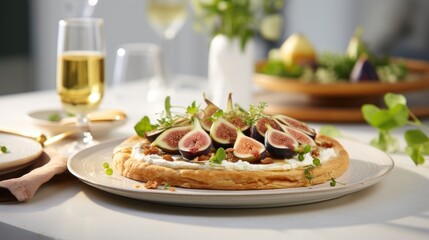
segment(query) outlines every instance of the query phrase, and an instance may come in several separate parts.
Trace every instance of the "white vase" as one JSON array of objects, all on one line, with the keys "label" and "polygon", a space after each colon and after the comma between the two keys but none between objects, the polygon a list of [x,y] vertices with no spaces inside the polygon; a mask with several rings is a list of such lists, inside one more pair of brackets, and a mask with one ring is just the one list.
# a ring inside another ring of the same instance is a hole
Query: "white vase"
[{"label": "white vase", "polygon": [[226,105],[228,96],[231,91],[232,94],[233,102],[238,104],[244,108],[247,109],[252,100],[252,80],[254,68],[254,43],[250,38],[247,42],[244,50],[241,49],[239,38],[230,39],[223,35],[217,35],[212,40],[210,44],[209,55],[208,68],[209,90],[208,95],[212,102],[223,109]]}]

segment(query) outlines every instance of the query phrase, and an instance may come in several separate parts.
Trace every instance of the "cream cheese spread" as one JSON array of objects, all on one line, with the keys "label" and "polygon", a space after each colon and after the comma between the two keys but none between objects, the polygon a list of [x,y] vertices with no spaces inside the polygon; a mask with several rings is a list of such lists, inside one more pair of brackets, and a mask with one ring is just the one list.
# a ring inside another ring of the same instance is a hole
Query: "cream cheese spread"
[{"label": "cream cheese spread", "polygon": [[[133,147],[131,155],[134,159],[156,165],[176,169],[180,168],[195,169],[223,169],[241,171],[276,171],[287,170],[310,165],[313,163],[313,157],[306,153],[305,159],[302,161],[297,160],[297,158],[288,159],[284,159],[284,161],[275,161],[274,163],[266,164],[252,164],[248,162],[240,160],[236,162],[231,162],[224,160],[219,164],[213,163],[209,161],[199,162],[190,162],[185,160],[179,155],[173,155],[173,161],[164,160],[161,156],[155,154],[145,155],[141,150],[142,146],[141,142]],[[333,148],[320,148],[318,157],[322,163],[337,155]]]}]

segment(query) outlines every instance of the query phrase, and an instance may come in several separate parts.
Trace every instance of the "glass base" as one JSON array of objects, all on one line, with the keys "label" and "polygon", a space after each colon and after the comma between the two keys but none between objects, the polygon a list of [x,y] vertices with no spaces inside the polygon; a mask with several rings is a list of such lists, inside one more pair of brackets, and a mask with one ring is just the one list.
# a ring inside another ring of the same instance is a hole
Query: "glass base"
[{"label": "glass base", "polygon": [[77,141],[71,142],[60,147],[59,152],[61,155],[65,156],[70,157],[80,151],[93,146],[97,145],[99,142],[94,140],[93,141],[84,143],[83,141]]}]

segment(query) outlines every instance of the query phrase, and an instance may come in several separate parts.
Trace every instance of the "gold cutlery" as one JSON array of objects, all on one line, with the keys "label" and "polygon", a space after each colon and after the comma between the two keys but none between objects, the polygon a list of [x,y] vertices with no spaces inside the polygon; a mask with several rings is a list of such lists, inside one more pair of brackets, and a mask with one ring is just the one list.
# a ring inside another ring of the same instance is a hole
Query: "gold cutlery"
[{"label": "gold cutlery", "polygon": [[37,133],[23,132],[12,130],[0,129],[0,133],[4,133],[13,135],[20,136],[32,139],[38,142],[44,147],[57,142],[70,136],[76,133],[77,132],[76,130],[72,130],[66,131],[48,138],[47,136],[41,133]]}]

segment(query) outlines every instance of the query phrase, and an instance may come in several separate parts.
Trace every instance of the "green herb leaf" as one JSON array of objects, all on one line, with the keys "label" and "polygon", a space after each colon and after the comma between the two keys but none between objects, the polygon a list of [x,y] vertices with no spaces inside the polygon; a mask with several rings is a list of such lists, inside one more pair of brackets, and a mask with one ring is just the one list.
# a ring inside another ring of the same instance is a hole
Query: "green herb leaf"
[{"label": "green herb leaf", "polygon": [[376,128],[382,130],[392,130],[390,129],[401,127],[407,124],[409,115],[408,107],[402,104],[398,104],[388,109],[381,109],[371,104],[364,104],[361,109],[363,116],[367,123]]},{"label": "green herb leaf", "polygon": [[406,152],[411,158],[416,165],[419,165],[424,164],[425,160],[425,159],[422,153],[422,148],[417,146],[407,146],[405,149]]},{"label": "green herb leaf", "polygon": [[408,146],[406,148],[406,152],[411,158],[417,166],[418,165],[422,164],[426,161],[425,160],[424,154],[429,154],[429,138],[425,133],[418,129],[414,129],[412,130],[408,130],[404,133],[404,137],[406,142]]},{"label": "green herb leaf", "polygon": [[148,116],[144,116],[134,127],[135,132],[141,137],[145,137],[145,133],[156,129],[157,127],[157,125],[152,125]]},{"label": "green herb leaf", "polygon": [[171,185],[168,183],[164,184],[164,185],[163,189],[166,190],[170,189]]},{"label": "green herb leaf", "polygon": [[193,116],[198,112],[199,108],[196,104],[195,100],[194,102],[193,100],[192,104],[187,107],[186,112],[192,116]]},{"label": "green herb leaf", "polygon": [[224,149],[224,148],[220,147],[222,148],[218,148],[215,155],[212,158],[211,157],[209,161],[216,164],[221,164],[223,160],[227,159],[226,158],[226,153]]},{"label": "green herb leaf", "polygon": [[384,96],[384,100],[388,108],[392,108],[398,104],[407,105],[407,102],[405,96],[401,95],[402,94],[386,93]]},{"label": "green herb leaf", "polygon": [[418,129],[411,129],[413,130],[408,130],[404,133],[404,137],[407,144],[411,146],[413,146],[425,144],[429,142],[429,138],[425,133]]}]

